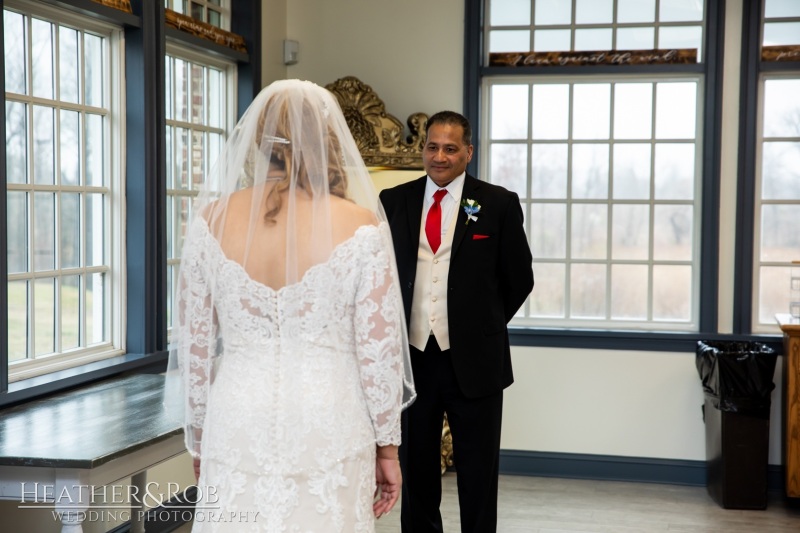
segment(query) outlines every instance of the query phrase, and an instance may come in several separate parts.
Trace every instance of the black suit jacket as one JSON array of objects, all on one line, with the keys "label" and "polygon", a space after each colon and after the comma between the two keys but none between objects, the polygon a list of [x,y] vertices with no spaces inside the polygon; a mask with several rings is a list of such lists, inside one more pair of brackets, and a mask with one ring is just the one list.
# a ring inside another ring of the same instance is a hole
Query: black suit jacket
[{"label": "black suit jacket", "polygon": [[[523,215],[518,196],[504,188],[481,181],[466,175],[461,199],[474,199],[481,207],[476,220],[467,222],[467,215],[459,203],[448,277],[447,305],[451,356],[459,386],[466,397],[475,398],[499,392],[513,382],[507,324],[527,298],[533,287],[532,257],[523,225]],[[383,191],[379,194],[391,228],[407,322],[409,322],[415,280],[424,194],[427,176]]]}]

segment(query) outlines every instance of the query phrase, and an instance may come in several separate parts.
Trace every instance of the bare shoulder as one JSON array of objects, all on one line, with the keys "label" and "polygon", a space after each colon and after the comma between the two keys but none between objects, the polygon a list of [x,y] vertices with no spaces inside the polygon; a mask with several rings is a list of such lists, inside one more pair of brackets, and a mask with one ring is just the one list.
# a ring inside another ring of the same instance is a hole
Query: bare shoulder
[{"label": "bare shoulder", "polygon": [[352,233],[359,227],[367,225],[377,225],[377,219],[374,213],[368,209],[357,205],[350,201],[336,197],[332,197],[331,203],[332,213],[338,225]]}]

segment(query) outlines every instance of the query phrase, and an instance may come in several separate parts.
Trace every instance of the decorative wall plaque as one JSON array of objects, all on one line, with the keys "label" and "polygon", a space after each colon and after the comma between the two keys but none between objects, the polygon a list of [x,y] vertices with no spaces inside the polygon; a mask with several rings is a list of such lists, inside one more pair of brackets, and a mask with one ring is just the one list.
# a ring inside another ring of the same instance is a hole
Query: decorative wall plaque
[{"label": "decorative wall plaque", "polygon": [[762,46],[761,60],[767,62],[800,61],[800,45],[778,45],[774,46]]},{"label": "decorative wall plaque", "polygon": [[616,65],[686,64],[697,64],[697,49],[653,49],[651,50],[627,50],[563,52],[512,52],[490,53],[489,66],[505,66],[518,67],[533,66],[540,67],[563,66]]},{"label": "decorative wall plaque", "polygon": [[384,103],[375,93],[372,88],[353,76],[346,76],[326,86],[337,98],[348,125],[366,165],[374,167],[385,167],[397,169],[422,169],[422,151],[426,137],[425,131],[428,115],[421,113],[415,113],[409,116],[407,123],[411,133],[405,136],[403,124],[394,116],[386,112]]},{"label": "decorative wall plaque", "polygon": [[129,13],[132,13],[132,8],[129,0],[92,0],[103,5]]},{"label": "decorative wall plaque", "polygon": [[167,25],[196,36],[236,50],[236,51],[246,53],[247,51],[244,38],[231,32],[226,31],[207,23],[192,18],[169,9],[165,9],[165,17]]}]

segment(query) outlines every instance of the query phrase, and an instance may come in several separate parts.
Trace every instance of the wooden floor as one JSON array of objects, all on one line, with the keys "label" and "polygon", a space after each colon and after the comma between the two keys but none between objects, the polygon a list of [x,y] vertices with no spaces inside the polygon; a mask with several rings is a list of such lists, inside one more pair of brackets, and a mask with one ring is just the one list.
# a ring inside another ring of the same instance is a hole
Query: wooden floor
[{"label": "wooden floor", "polygon": [[[498,533],[642,533],[667,532],[702,533],[800,533],[800,508],[786,503],[779,494],[770,494],[767,510],[761,511],[725,510],[709,497],[705,488],[668,485],[511,476],[501,476],[499,486]],[[446,533],[460,533],[460,526],[456,490],[456,473],[447,473],[443,480],[442,514]],[[395,533],[399,531],[399,507],[378,521],[376,533]]]},{"label": "wooden floor", "polygon": [[[512,476],[500,476],[498,533],[655,533],[659,532],[686,533],[800,533],[800,506],[787,504],[780,494],[770,494],[767,510],[761,511],[727,510],[722,508],[709,497],[704,487],[688,487],[684,486]],[[460,533],[455,473],[447,473],[443,479],[443,493],[442,512],[446,533]],[[377,521],[376,533],[399,533],[399,506],[388,515]],[[178,533],[188,533],[191,525],[187,524]]]}]

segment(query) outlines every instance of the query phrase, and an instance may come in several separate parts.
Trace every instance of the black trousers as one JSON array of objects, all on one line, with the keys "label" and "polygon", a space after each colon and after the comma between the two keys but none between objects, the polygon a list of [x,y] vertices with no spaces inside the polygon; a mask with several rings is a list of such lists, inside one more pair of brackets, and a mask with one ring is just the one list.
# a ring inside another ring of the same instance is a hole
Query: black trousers
[{"label": "black trousers", "polygon": [[403,472],[403,487],[401,509],[402,533],[442,533],[443,529],[440,511],[441,493],[441,473],[440,460],[443,417],[447,412],[453,443],[453,456],[456,471],[462,533],[491,533],[496,532],[499,455],[503,392],[475,399],[465,397],[460,391],[453,368],[450,351],[441,351],[432,335],[423,353],[411,346],[411,359],[418,399],[403,414],[403,440],[400,449],[400,459]]}]

